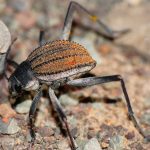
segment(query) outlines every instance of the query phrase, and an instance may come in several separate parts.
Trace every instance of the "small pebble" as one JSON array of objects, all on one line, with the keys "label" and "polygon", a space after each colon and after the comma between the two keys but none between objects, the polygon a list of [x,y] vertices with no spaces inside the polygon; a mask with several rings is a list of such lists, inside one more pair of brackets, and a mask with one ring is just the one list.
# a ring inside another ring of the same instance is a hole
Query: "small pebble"
[{"label": "small pebble", "polygon": [[14,118],[10,118],[9,122],[8,123],[4,123],[0,118],[0,133],[5,134],[13,134],[17,133],[20,129],[20,128],[17,123],[17,122]]},{"label": "small pebble", "polygon": [[98,141],[96,138],[94,138],[90,139],[86,144],[85,143],[84,150],[102,150]]},{"label": "small pebble", "polygon": [[78,100],[75,99],[71,97],[66,94],[62,95],[61,95],[59,99],[60,103],[64,106],[69,105],[70,106],[74,106],[78,104]]},{"label": "small pebble", "polygon": [[114,150],[123,150],[124,148],[124,137],[119,135],[116,135],[114,136],[110,139],[109,144],[110,148],[112,148]]},{"label": "small pebble", "polygon": [[28,113],[32,102],[31,100],[28,100],[24,101],[16,106],[15,111],[16,109],[17,113],[23,114]]}]

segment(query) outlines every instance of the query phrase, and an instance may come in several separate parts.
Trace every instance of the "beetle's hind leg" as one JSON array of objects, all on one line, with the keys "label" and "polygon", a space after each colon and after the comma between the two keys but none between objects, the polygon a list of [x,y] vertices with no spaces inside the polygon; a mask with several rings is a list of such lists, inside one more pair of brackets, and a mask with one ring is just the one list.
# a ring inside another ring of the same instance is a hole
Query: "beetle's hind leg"
[{"label": "beetle's hind leg", "polygon": [[111,29],[101,21],[99,20],[97,16],[94,15],[78,3],[73,1],[71,1],[68,8],[64,23],[62,34],[60,38],[66,40],[68,40],[70,35],[72,23],[75,11],[76,12],[78,12],[80,14],[85,14],[85,17],[89,17],[89,21],[90,20],[93,22],[91,26],[90,24],[90,28],[94,29],[95,31],[99,33],[105,37],[110,39],[114,39],[129,31],[129,29],[127,29],[119,31],[114,31]]},{"label": "beetle's hind leg", "polygon": [[129,97],[126,89],[124,81],[120,75],[112,75],[112,76],[96,77],[92,77],[84,78],[73,80],[67,82],[68,85],[83,87],[86,86],[90,86],[100,84],[111,82],[119,82],[121,83],[121,87],[125,98],[128,109],[128,112],[129,116],[131,119],[133,123],[141,135],[148,141],[150,141],[150,136],[145,135],[145,134],[138,123],[134,115],[134,112],[133,112]]},{"label": "beetle's hind leg", "polygon": [[69,128],[68,121],[67,123],[67,118],[63,110],[61,105],[56,96],[54,92],[50,87],[49,89],[49,95],[53,106],[55,110],[58,114],[59,118],[64,124],[67,130],[67,132],[69,136],[71,143],[72,149],[75,150],[77,149],[77,144],[76,144],[74,139]]},{"label": "beetle's hind leg", "polygon": [[45,36],[45,31],[44,30],[40,30],[39,37],[39,45],[41,46],[45,43],[44,34]]}]

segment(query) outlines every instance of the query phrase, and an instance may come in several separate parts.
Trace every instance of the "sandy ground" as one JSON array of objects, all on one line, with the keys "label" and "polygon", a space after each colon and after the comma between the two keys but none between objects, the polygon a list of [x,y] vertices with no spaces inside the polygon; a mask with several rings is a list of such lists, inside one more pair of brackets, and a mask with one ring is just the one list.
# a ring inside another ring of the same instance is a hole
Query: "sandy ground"
[{"label": "sandy ground", "polygon": [[[132,105],[135,115],[145,133],[150,135],[150,58],[150,17],[149,13],[150,3],[148,0],[136,0],[132,1],[126,0],[122,1],[118,0],[111,0],[107,1],[101,0],[76,0],[82,5],[96,15],[107,24],[115,30],[130,29],[130,31],[121,37],[113,41],[107,39],[95,32],[80,25],[81,17],[86,19],[86,16],[76,15],[76,21],[74,24],[71,40],[79,42],[87,48],[92,56],[98,63],[96,67],[87,76],[102,76],[120,74],[124,80]],[[109,84],[97,85],[86,88],[76,88],[65,86],[56,90],[56,94],[59,98],[65,110],[71,130],[80,149],[86,150],[90,150],[90,146],[85,146],[89,143],[90,139],[94,138],[98,141],[99,147],[93,147],[97,150],[101,149],[108,150],[146,150],[150,149],[150,144],[144,140],[128,117],[126,103],[119,83],[114,82]],[[44,1],[36,0],[27,1],[21,0],[0,0],[0,13],[1,19],[8,27],[11,33],[12,37],[17,37],[17,40],[13,46],[9,57],[12,58],[19,63],[26,59],[29,53],[38,46],[38,40],[39,30],[42,28],[46,29],[45,41],[49,41],[57,39],[61,33],[62,26],[69,2],[68,0],[42,0]],[[0,93],[1,97],[0,113],[1,117],[0,124],[0,149],[9,150],[13,149],[20,150],[29,149],[29,144],[31,139],[28,128],[28,112],[31,101],[35,93],[33,92],[28,92],[18,99],[10,99],[7,87],[7,82],[2,78],[0,82],[1,86],[6,84],[6,88]],[[58,119],[57,115],[53,110],[50,104],[47,92],[47,88],[42,92],[44,93],[37,111],[35,124],[37,133],[34,147],[31,149],[40,150],[54,150],[71,150],[69,140],[66,134],[66,130]],[[23,107],[27,107],[25,113]],[[18,104],[20,109],[17,109]],[[12,108],[10,108],[10,103]]]}]

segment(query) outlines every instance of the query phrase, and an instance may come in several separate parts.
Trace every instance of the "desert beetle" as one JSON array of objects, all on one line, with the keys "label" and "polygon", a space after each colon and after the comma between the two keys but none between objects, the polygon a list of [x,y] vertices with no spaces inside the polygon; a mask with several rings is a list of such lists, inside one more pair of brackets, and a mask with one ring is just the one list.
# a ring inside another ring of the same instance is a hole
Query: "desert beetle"
[{"label": "desert beetle", "polygon": [[86,73],[92,69],[96,66],[96,61],[92,59],[92,58],[84,47],[72,41],[69,41],[69,37],[73,19],[73,15],[75,11],[82,13],[92,21],[95,30],[100,33],[106,37],[113,39],[118,37],[128,31],[127,30],[117,31],[113,31],[109,28],[94,15],[87,10],[79,4],[75,2],[70,2],[64,23],[62,34],[59,39],[55,41],[49,42],[43,44],[43,40],[44,32],[40,32],[39,43],[39,47],[32,51],[26,60],[19,65],[9,79],[9,84],[10,94],[15,95],[20,94],[24,90],[36,90],[37,92],[33,100],[29,113],[29,119],[30,131],[32,139],[32,144],[35,139],[34,124],[33,125],[36,108],[41,96],[42,85],[45,84],[49,85],[49,96],[51,101],[54,108],[57,112],[60,118],[64,123],[71,142],[72,149],[76,149],[77,146],[73,137],[71,134],[68,123],[67,122],[67,118],[54,92],[55,88],[65,84],[78,87],[84,87],[99,84],[111,82],[120,82],[122,90],[124,94],[127,105],[129,115],[135,126],[145,139],[146,136],[136,120],[130,102],[125,85],[124,81],[120,75],[116,75],[97,77],[88,77],[84,78],[74,79],[77,75]]}]

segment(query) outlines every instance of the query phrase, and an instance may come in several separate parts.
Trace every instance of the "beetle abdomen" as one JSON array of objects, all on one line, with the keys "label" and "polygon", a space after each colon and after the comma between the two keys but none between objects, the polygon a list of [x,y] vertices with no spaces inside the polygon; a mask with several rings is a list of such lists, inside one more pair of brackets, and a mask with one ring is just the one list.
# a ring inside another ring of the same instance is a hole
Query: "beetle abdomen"
[{"label": "beetle abdomen", "polygon": [[50,81],[73,75],[79,73],[91,70],[95,65],[96,63],[88,53],[86,49],[82,46],[74,42],[63,40],[58,40],[46,44],[36,49],[29,55],[28,60],[31,64],[32,69],[38,78],[42,80],[46,80]]}]

